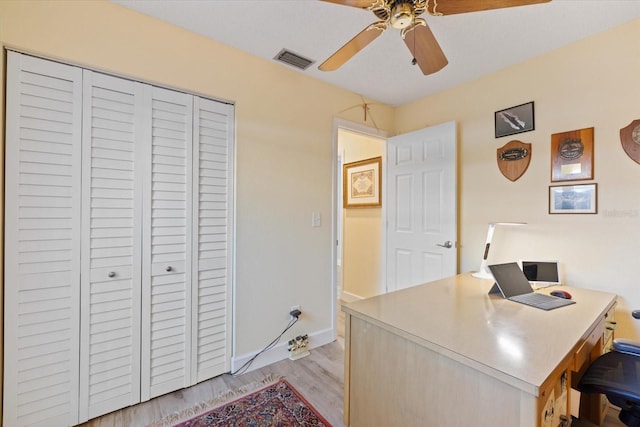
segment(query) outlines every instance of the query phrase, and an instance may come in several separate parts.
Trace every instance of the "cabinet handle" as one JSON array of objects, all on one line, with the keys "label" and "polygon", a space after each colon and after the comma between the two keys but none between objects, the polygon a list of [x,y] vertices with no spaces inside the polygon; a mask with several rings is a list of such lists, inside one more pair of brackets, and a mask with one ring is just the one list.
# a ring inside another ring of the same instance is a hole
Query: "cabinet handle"
[{"label": "cabinet handle", "polygon": [[168,272],[171,272],[173,270],[171,266],[168,266],[164,269]]},{"label": "cabinet handle", "polygon": [[116,275],[117,274],[113,271],[112,271],[108,273],[108,277],[111,278],[115,277]]}]

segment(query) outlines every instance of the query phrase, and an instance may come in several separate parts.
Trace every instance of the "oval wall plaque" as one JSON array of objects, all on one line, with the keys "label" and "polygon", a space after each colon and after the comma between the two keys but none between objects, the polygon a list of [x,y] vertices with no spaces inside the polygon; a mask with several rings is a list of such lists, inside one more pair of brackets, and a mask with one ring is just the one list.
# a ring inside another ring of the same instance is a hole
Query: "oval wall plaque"
[{"label": "oval wall plaque", "polygon": [[514,140],[509,142],[502,147],[497,149],[497,158],[498,168],[505,177],[511,181],[515,181],[521,177],[526,171],[530,163],[531,155],[531,144],[522,142],[517,140]]},{"label": "oval wall plaque", "polygon": [[579,158],[583,155],[584,151],[584,145],[580,138],[568,138],[561,143],[559,147],[558,153],[563,159],[568,160],[574,160]]}]

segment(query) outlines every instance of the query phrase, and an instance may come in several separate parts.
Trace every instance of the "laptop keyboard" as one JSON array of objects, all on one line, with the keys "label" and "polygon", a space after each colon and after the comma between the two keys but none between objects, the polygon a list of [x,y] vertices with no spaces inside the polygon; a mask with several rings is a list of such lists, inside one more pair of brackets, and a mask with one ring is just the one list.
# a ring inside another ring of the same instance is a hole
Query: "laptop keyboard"
[{"label": "laptop keyboard", "polygon": [[567,305],[574,304],[575,301],[554,297],[549,295],[537,293],[529,293],[511,297],[510,300],[545,310],[549,310]]}]

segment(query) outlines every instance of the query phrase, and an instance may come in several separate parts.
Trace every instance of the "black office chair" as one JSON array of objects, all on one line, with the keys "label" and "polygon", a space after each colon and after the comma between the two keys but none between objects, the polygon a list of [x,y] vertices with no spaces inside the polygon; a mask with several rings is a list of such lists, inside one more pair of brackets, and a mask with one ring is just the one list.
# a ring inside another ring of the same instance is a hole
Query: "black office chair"
[{"label": "black office chair", "polygon": [[[610,403],[621,408],[619,419],[626,425],[632,427],[640,427],[640,342],[623,339],[614,339],[613,350],[601,356],[592,363],[578,384],[578,390],[585,393],[600,393],[605,395]],[[634,310],[631,315],[636,319],[640,319],[640,310]]]}]

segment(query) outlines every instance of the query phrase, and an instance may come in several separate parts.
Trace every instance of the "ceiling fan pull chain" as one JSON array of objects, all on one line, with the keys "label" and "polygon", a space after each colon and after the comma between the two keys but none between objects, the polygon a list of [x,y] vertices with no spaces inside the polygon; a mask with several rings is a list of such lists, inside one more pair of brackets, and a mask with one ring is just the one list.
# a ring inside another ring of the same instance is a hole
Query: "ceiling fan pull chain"
[{"label": "ceiling fan pull chain", "polygon": [[414,52],[412,61],[411,62],[411,63],[414,67],[417,63],[417,59],[415,58],[416,46],[416,35],[414,32],[413,37],[413,43],[414,47],[413,52]]}]

